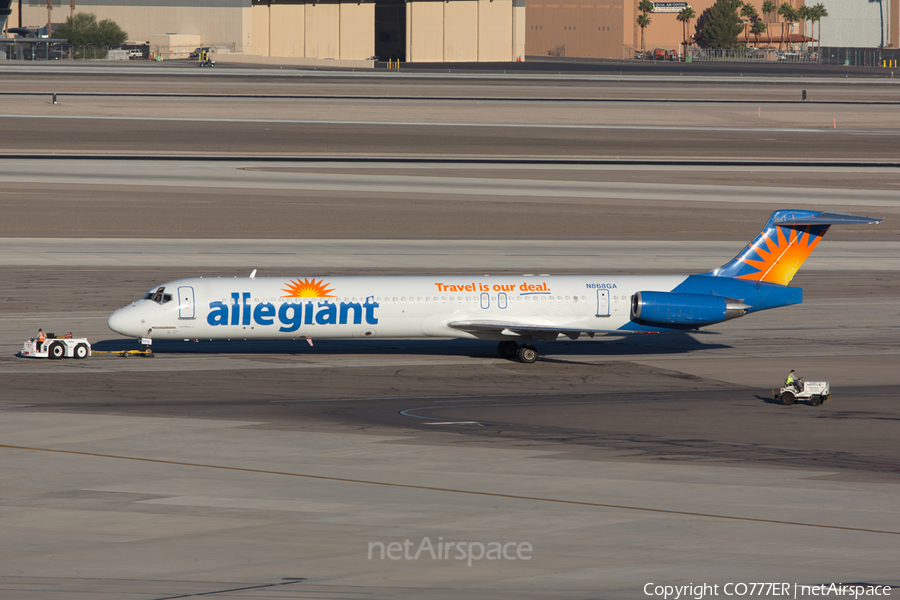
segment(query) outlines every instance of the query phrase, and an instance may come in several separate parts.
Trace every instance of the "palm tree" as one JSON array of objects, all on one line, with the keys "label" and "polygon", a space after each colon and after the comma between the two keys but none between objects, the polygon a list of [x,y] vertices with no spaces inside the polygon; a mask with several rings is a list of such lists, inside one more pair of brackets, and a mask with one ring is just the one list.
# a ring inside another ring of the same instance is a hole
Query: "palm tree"
[{"label": "palm tree", "polygon": [[804,53],[808,50],[806,37],[806,28],[807,22],[810,18],[812,9],[812,7],[805,5],[799,7],[796,11],[798,17],[802,22],[802,29]]},{"label": "palm tree", "polygon": [[[797,9],[791,7],[788,15],[789,23],[792,24],[800,21],[800,17]],[[790,39],[790,32],[787,37]]]},{"label": "palm tree", "polygon": [[782,32],[780,44],[784,42],[785,34],[785,25],[794,21],[796,14],[795,10],[789,3],[785,2],[779,6],[777,13],[779,15],[783,18],[782,25]]},{"label": "palm tree", "polygon": [[690,20],[696,17],[696,14],[692,7],[683,8],[678,14],[676,18],[683,23],[684,43],[686,47],[688,45],[686,32],[689,25]]},{"label": "palm tree", "polygon": [[819,3],[812,8],[813,14],[813,19],[814,23],[819,23],[819,34],[817,44],[817,48],[820,48],[821,44],[821,18],[829,16],[828,12],[824,5]]},{"label": "palm tree", "polygon": [[641,52],[644,53],[645,52],[644,33],[644,29],[649,25],[651,21],[650,17],[646,14],[640,14],[637,20],[637,23],[641,29]]},{"label": "palm tree", "polygon": [[771,19],[771,15],[776,12],[776,6],[772,0],[765,0],[762,4],[761,9],[764,14]]},{"label": "palm tree", "polygon": [[651,21],[648,14],[654,10],[654,3],[650,0],[639,0],[638,9],[643,13],[638,17],[637,22],[641,29],[641,51],[643,55],[645,50],[644,39],[644,29],[649,25]]},{"label": "palm tree", "polygon": [[766,24],[761,20],[757,20],[751,28],[751,32],[755,34],[756,38],[756,42],[757,48],[759,45],[759,34],[765,32],[767,28]]},{"label": "palm tree", "polygon": [[[777,22],[776,6],[772,0],[765,0],[762,4],[761,8],[763,13],[770,18],[771,23]],[[771,32],[769,35],[769,40],[771,43]],[[771,15],[775,14],[774,20]]]},{"label": "palm tree", "polygon": [[748,3],[744,3],[740,11],[740,16],[747,18],[747,22],[745,24],[745,39],[749,39],[748,33],[747,33],[750,22],[756,20],[758,17],[757,9]]}]

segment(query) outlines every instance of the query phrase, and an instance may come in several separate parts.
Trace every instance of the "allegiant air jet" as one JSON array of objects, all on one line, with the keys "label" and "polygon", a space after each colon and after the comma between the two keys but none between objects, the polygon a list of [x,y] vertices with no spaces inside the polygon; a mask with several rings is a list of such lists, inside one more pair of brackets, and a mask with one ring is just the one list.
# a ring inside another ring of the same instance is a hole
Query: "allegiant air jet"
[{"label": "allegiant air jet", "polygon": [[144,297],[114,312],[108,319],[109,328],[123,335],[143,338],[147,345],[154,339],[254,339],[465,338],[499,342],[499,354],[530,364],[538,358],[535,342],[601,336],[627,336],[689,331],[763,310],[802,303],[802,289],[785,287],[832,224],[877,224],[883,219],[830,212],[786,210],[774,212],[762,232],[731,262],[708,273],[688,275],[606,276],[602,275],[534,276],[305,277],[255,277],[182,279],[154,287]]}]

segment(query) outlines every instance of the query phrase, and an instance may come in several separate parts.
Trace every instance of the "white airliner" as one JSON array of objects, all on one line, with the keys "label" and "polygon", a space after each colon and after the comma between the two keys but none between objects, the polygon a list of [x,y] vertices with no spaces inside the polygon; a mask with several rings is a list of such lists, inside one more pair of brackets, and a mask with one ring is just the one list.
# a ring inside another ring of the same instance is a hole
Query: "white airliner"
[{"label": "white airliner", "polygon": [[762,310],[802,303],[802,289],[786,287],[831,224],[876,224],[883,219],[830,212],[784,210],[773,213],[762,232],[731,262],[711,272],[695,275],[610,276],[598,275],[544,276],[280,277],[220,278],[195,278],[176,280],[155,287],[140,299],[114,312],[107,321],[110,328],[121,335],[144,338],[146,344],[155,339],[243,339],[468,338],[499,342],[499,354],[530,364],[538,358],[535,342],[588,337],[638,335],[693,330]]}]

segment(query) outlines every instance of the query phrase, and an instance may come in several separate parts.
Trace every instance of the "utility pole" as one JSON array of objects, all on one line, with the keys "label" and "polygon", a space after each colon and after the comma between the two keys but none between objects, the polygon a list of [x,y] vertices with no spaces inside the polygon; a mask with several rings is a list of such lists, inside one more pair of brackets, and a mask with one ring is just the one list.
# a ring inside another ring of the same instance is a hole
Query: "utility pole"
[{"label": "utility pole", "polygon": [[47,0],[47,11],[48,15],[47,32],[47,38],[52,37],[51,32],[51,25],[52,23],[51,18],[52,4],[52,0]]},{"label": "utility pole", "polygon": [[[74,23],[75,0],[70,0],[70,22]],[[69,44],[69,60],[74,59],[74,51],[73,47]]]}]

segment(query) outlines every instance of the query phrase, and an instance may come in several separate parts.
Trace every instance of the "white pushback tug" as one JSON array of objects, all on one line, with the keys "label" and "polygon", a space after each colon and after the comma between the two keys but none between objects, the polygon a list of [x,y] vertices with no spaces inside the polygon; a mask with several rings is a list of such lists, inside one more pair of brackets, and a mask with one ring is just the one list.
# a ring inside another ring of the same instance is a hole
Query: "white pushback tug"
[{"label": "white pushback tug", "polygon": [[47,335],[46,340],[41,342],[34,338],[25,341],[20,356],[34,358],[46,358],[55,359],[70,358],[83,359],[92,355],[91,343],[85,338],[58,338],[52,333]]}]

